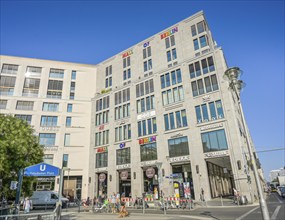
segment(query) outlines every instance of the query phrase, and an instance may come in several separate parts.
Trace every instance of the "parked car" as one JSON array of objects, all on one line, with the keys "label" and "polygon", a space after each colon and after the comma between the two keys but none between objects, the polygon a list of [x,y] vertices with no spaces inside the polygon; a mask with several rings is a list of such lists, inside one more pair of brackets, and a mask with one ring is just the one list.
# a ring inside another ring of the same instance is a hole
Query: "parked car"
[{"label": "parked car", "polygon": [[279,195],[279,196],[284,197],[285,197],[285,186],[279,186],[277,187],[277,191]]},{"label": "parked car", "polygon": [[[33,194],[30,199],[32,200],[34,210],[36,208],[55,208],[58,201],[58,195],[56,192],[52,191],[34,191]],[[69,201],[67,198],[63,197],[61,197],[62,206],[63,208],[67,207]]]}]

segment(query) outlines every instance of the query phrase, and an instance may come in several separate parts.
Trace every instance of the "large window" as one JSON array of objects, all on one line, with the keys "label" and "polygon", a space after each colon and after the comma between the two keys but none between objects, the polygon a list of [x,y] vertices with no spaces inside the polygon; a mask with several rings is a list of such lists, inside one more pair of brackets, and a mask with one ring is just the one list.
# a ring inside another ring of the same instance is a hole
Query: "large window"
[{"label": "large window", "polygon": [[127,117],[131,116],[130,115],[130,103],[129,103],[115,107],[115,120],[121,119]]},{"label": "large window", "polygon": [[108,152],[103,152],[105,153],[96,153],[96,168],[107,167],[108,165]]},{"label": "large window", "polygon": [[75,96],[75,87],[76,83],[75,82],[71,82],[70,87],[70,97],[69,95],[70,100],[74,100]]},{"label": "large window", "polygon": [[43,111],[57,112],[59,108],[59,103],[52,103],[44,102],[42,108]]},{"label": "large window", "polygon": [[64,70],[60,69],[50,69],[49,77],[52,78],[64,78]]},{"label": "large window", "polygon": [[3,64],[2,68],[1,73],[7,74],[16,75],[18,70],[18,65],[8,64]]},{"label": "large window", "polygon": [[66,133],[64,137],[64,146],[70,146],[70,136],[72,136],[68,133]]},{"label": "large window", "polygon": [[131,161],[130,148],[122,148],[124,149],[120,149],[116,150],[117,165],[127,164],[131,163]]},{"label": "large window", "polygon": [[202,79],[197,80],[192,82],[191,85],[192,89],[192,93],[194,97],[200,95],[210,92],[215,91],[219,89],[217,79],[215,74],[213,74],[213,75],[205,77]]},{"label": "large window", "polygon": [[149,135],[155,133],[156,133],[157,129],[156,118],[154,118],[156,117],[144,120],[138,122],[138,134],[139,138],[141,136]]},{"label": "large window", "polygon": [[15,117],[16,117],[27,122],[29,124],[31,124],[32,116],[33,115],[28,115],[16,114]]},{"label": "large window", "polygon": [[155,102],[154,95],[150,95],[152,96],[148,96],[137,100],[137,113],[139,113],[151,110],[155,108]]},{"label": "large window", "polygon": [[107,96],[98,100],[96,100],[96,111],[100,111],[105,109],[108,108],[109,108],[109,96]]},{"label": "large window", "polygon": [[198,61],[189,65],[190,78],[193,78],[201,76],[201,72],[203,72],[203,74],[205,74],[209,72],[215,71],[215,67],[214,65],[213,58],[212,56],[207,58],[201,60],[201,61],[202,62]]},{"label": "large window", "polygon": [[131,64],[131,59],[129,55],[127,58],[126,56],[123,60],[123,69],[124,67],[123,74],[123,80],[127,80],[127,79],[131,78],[131,68],[129,68]]},{"label": "large window", "polygon": [[116,105],[126,102],[130,100],[130,88],[126,88],[128,89],[125,89],[115,93],[115,105]]},{"label": "large window", "polygon": [[224,114],[222,106],[221,100],[218,100],[214,102],[209,102],[208,104],[198,105],[200,106],[195,106],[196,117],[197,119],[197,123],[200,123],[215,120],[224,118]]},{"label": "large window", "polygon": [[56,116],[42,116],[41,119],[41,126],[57,126],[58,117]]},{"label": "large window", "polygon": [[176,48],[172,48],[174,49],[169,50],[166,52],[167,58],[167,62],[169,62],[173,60],[177,59],[177,55]]},{"label": "large window", "polygon": [[54,133],[40,133],[39,136],[39,141],[40,145],[49,146],[54,146],[55,144],[56,134]]},{"label": "large window", "polygon": [[26,77],[40,77],[41,75],[42,69],[43,68],[39,67],[28,66],[26,72]]},{"label": "large window", "polygon": [[203,151],[205,152],[218,151],[223,150],[227,150],[228,148],[225,132],[223,129],[221,130],[219,130],[210,132],[202,133],[201,135],[203,147]]},{"label": "large window", "polygon": [[29,78],[25,78],[25,80],[23,90],[23,96],[37,97],[39,92],[40,80],[40,79]]},{"label": "large window", "polygon": [[47,98],[51,98],[60,99],[62,97],[63,81],[55,80],[49,80],[48,85]]},{"label": "large window", "polygon": [[71,117],[66,117],[66,127],[71,127],[72,119]]},{"label": "large window", "polygon": [[208,40],[206,35],[204,35],[198,38],[193,40],[194,48],[196,50],[197,50],[204,47],[208,45]]},{"label": "large window", "polygon": [[171,89],[166,90],[162,92],[162,97],[163,105],[166,105],[181,101],[185,100],[184,99],[184,93],[183,86],[179,86]]},{"label": "large window", "polygon": [[53,161],[54,155],[52,154],[46,154],[45,156],[44,154],[43,161],[43,162],[48,164],[53,165]]},{"label": "large window", "polygon": [[148,80],[144,82],[140,83],[136,85],[136,96],[137,98],[151,93],[154,92],[154,88],[153,79],[149,79],[151,80]]},{"label": "large window", "polygon": [[129,124],[121,126],[115,128],[115,142],[125,140],[131,139],[131,125]]},{"label": "large window", "polygon": [[19,110],[33,110],[34,102],[32,101],[17,101],[16,109]]},{"label": "large window", "polygon": [[95,120],[96,126],[110,122],[109,121],[109,110],[105,111],[104,111],[96,114],[96,122]]},{"label": "large window", "polygon": [[157,148],[156,143],[152,143],[148,144],[142,145],[140,147],[141,157],[141,161],[157,160]]},{"label": "large window", "polygon": [[72,80],[76,80],[77,72],[78,71],[72,70],[71,78]]},{"label": "large window", "polygon": [[0,100],[0,109],[6,109],[7,104],[7,100]]},{"label": "large window", "polygon": [[170,72],[172,73],[167,73],[160,76],[161,84],[161,89],[168,87],[172,85],[174,85],[182,82],[182,79],[181,70],[179,69],[175,70]]},{"label": "large window", "polygon": [[164,114],[165,131],[170,130],[182,127],[186,127],[187,125],[187,123],[186,110],[180,110],[182,111],[178,111],[167,114]]},{"label": "large window", "polygon": [[107,88],[112,86],[112,65],[108,66],[107,65],[105,72],[105,88]]},{"label": "large window", "polygon": [[169,37],[165,38],[165,44],[167,50],[169,47],[175,46],[175,37],[176,36],[172,35]]},{"label": "large window", "polygon": [[67,107],[67,112],[72,112],[73,110],[73,104],[68,104]]},{"label": "large window", "polygon": [[16,77],[6,76],[0,76],[0,95],[3,95],[12,96],[14,92],[15,83],[16,81]]},{"label": "large window", "polygon": [[189,153],[188,138],[185,136],[183,137],[173,139],[169,139],[168,142],[169,153],[169,157],[176,157],[180,156],[189,155]]},{"label": "large window", "polygon": [[69,155],[67,154],[63,154],[62,168],[63,167],[68,167],[68,159]]},{"label": "large window", "polygon": [[109,130],[106,130],[101,132],[95,133],[95,146],[98,146],[105,145],[109,144]]},{"label": "large window", "polygon": [[143,59],[145,59],[151,56],[151,46],[149,46],[143,49]]}]

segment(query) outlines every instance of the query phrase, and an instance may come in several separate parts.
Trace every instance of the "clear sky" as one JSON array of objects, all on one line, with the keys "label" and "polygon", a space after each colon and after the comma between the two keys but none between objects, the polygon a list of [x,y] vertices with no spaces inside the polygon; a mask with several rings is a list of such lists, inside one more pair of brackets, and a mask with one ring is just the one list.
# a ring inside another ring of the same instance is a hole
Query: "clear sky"
[{"label": "clear sky", "polygon": [[[244,72],[242,78],[247,84],[242,93],[242,101],[245,114],[257,151],[284,147],[284,0],[278,1],[271,0],[265,1],[202,1],[198,0],[188,1],[104,1],[25,1],[1,0],[1,55],[9,55],[83,63],[96,64],[122,51],[201,10],[204,11],[214,38],[223,49],[229,66],[239,66]],[[285,166],[285,151],[258,153],[267,178],[270,170]]]}]

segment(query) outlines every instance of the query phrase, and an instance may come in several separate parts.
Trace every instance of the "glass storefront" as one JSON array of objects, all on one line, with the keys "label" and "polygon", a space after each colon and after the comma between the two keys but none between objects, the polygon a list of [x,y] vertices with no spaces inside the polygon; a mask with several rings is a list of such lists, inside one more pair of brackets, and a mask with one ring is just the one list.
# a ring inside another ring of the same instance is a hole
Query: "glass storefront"
[{"label": "glass storefront", "polygon": [[131,172],[129,168],[128,170],[126,170],[118,171],[119,175],[119,192],[122,198],[123,197],[131,197]]},{"label": "glass storefront", "polygon": [[104,195],[108,195],[108,184],[107,186],[108,180],[108,174],[103,172],[101,173],[96,173],[98,181],[97,184],[98,182],[97,187],[98,185],[97,193],[98,191],[97,198],[100,194],[101,196]]},{"label": "glass storefront", "polygon": [[144,193],[145,193],[147,198],[159,199],[159,195],[160,193],[159,188],[158,175],[158,171],[157,167],[144,167],[143,170],[143,175]]},{"label": "glass storefront", "polygon": [[177,198],[190,198],[195,199],[194,188],[190,163],[186,163],[188,164],[176,165],[172,165],[172,178],[174,190],[174,196]]}]

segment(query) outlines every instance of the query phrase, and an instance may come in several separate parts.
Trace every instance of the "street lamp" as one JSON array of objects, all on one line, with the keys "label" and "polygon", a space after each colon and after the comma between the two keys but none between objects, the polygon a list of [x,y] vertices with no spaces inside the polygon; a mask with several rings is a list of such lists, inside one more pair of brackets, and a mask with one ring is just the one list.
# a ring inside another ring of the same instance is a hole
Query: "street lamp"
[{"label": "street lamp", "polygon": [[259,198],[260,207],[262,211],[262,215],[264,220],[270,220],[269,214],[268,210],[267,205],[263,196],[263,193],[260,181],[258,174],[255,158],[253,155],[252,149],[250,144],[250,140],[244,116],[242,105],[241,106],[240,93],[241,89],[245,87],[245,83],[241,80],[237,79],[242,75],[242,72],[239,67],[233,67],[228,69],[227,69],[224,74],[224,79],[227,79],[229,82],[229,86],[232,91],[234,91],[238,99],[238,104],[240,111],[242,119],[242,123],[245,131],[248,150],[251,162],[253,167],[253,171],[255,179],[258,192]]}]

